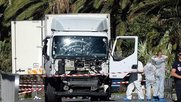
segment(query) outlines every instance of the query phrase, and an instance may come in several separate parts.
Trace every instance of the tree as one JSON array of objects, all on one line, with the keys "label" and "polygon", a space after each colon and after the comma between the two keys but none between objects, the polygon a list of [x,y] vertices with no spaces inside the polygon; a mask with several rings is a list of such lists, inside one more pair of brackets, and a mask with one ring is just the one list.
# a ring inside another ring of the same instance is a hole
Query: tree
[{"label": "tree", "polygon": [[[153,54],[159,49],[162,49],[165,54],[167,54],[168,58],[168,69],[170,70],[172,62],[173,62],[175,56],[173,52],[176,52],[177,49],[181,47],[180,42],[180,32],[179,34],[180,28],[180,24],[181,18],[180,20],[181,12],[180,13],[181,5],[180,7],[181,3],[179,0],[171,0],[173,1],[167,0],[144,0],[144,2],[141,2],[136,5],[131,9],[128,17],[129,19],[128,20],[132,26],[130,26],[130,32],[134,32],[139,33],[140,31],[142,38],[143,36],[142,42],[143,40],[142,46],[146,47],[146,49],[144,49],[146,53],[139,53],[143,56],[150,56],[150,53]],[[138,19],[142,18],[141,19],[141,20]],[[139,51],[142,52],[144,51]]]},{"label": "tree", "polygon": [[[157,49],[162,48],[168,55],[170,57],[169,62],[170,64],[174,57],[172,53],[176,51],[181,45],[181,35],[180,31],[181,31],[180,25],[181,19],[181,0],[0,0],[0,11],[3,15],[0,20],[1,20],[0,27],[1,25],[1,41],[10,37],[10,24],[11,20],[38,20],[43,19],[44,15],[47,14],[73,13],[109,13],[111,17],[111,25],[112,39],[117,35],[135,35],[139,36],[140,46],[141,49],[139,55],[141,60],[145,61],[152,55],[154,54]],[[9,40],[5,40],[8,47]]]},{"label": "tree", "polygon": [[7,71],[11,71],[11,66],[10,68],[11,64],[11,57],[10,59],[11,55],[11,52],[10,54],[11,47],[10,43],[6,43],[9,41],[5,40],[4,41],[0,41],[0,70]]}]

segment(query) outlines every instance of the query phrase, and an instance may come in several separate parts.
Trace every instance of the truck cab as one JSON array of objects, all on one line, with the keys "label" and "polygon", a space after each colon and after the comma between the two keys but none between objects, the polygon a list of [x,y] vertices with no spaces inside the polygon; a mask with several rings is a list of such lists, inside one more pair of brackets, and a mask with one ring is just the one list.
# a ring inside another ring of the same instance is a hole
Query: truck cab
[{"label": "truck cab", "polygon": [[[55,98],[57,95],[60,99],[62,97],[83,96],[87,96],[91,97],[91,100],[108,100],[110,93],[110,82],[108,74],[109,43],[110,37],[110,16],[106,14],[87,15],[81,14],[75,15],[49,15],[45,16],[45,25],[47,25],[47,30],[52,30],[47,32],[47,36],[44,41],[49,42],[44,45],[45,52],[44,50],[45,66],[46,74],[53,77],[50,77],[45,78],[45,91],[46,101],[49,102],[56,100]],[[51,96],[52,92],[55,92],[54,98]],[[54,90],[49,92],[51,88]]]}]

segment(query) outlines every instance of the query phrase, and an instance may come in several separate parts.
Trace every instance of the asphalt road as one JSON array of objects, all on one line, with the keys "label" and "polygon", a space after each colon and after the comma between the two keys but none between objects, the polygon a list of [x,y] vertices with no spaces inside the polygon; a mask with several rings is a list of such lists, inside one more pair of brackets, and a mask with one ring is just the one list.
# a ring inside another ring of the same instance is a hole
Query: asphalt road
[{"label": "asphalt road", "polygon": [[[103,101],[102,102],[124,102],[123,98],[125,97],[125,94],[119,94],[117,93],[115,94],[116,93],[112,94],[111,99],[110,97],[110,101]],[[63,98],[63,102],[91,102],[90,99],[83,99],[79,98],[67,99]],[[20,102],[44,102],[44,99],[35,99],[37,100],[30,99],[32,100],[28,99],[24,99],[17,101]],[[137,95],[134,95],[133,97],[133,101],[131,102],[139,102],[138,98],[137,100]],[[172,102],[170,98],[167,98],[167,102]],[[1,84],[0,85],[0,95],[1,93]],[[101,101],[96,101],[99,102],[101,102]],[[1,82],[1,78],[0,81]],[[93,101],[95,102],[97,102],[95,101]],[[1,102],[1,99],[0,101]]]},{"label": "asphalt road", "polygon": [[[113,94],[110,99],[110,101],[93,101],[96,102],[127,102],[123,100],[123,97],[126,95],[124,94]],[[91,101],[89,100],[91,99],[81,99],[81,98],[67,99],[63,98],[63,102],[93,102]],[[18,102],[44,102],[42,98],[41,100],[22,100]],[[133,99],[132,102],[141,102],[137,99],[137,95],[133,95]],[[167,102],[172,102],[171,99],[167,99]],[[146,102],[146,100],[144,101]]]}]

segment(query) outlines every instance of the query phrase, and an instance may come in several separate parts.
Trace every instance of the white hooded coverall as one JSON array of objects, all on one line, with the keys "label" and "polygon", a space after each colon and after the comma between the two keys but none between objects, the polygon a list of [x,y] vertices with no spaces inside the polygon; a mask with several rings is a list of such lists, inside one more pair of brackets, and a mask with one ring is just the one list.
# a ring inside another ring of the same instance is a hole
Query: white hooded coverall
[{"label": "white hooded coverall", "polygon": [[[139,100],[140,99],[144,99],[144,96],[143,91],[141,85],[142,77],[141,73],[138,73],[138,79],[128,85],[127,89],[126,94],[127,99],[131,100],[132,98],[132,93],[134,89],[135,89],[138,95]],[[138,61],[138,72],[143,72],[143,66],[142,62]]]},{"label": "white hooded coverall", "polygon": [[155,73],[156,67],[150,62],[148,62],[144,67],[144,71],[146,82],[146,97],[147,99],[151,99],[151,88],[153,88],[153,92],[154,92],[155,86]]},{"label": "white hooded coverall", "polygon": [[153,95],[155,96],[159,96],[159,98],[164,98],[164,88],[165,74],[165,69],[167,56],[163,55],[159,58],[154,56],[153,55],[152,59],[154,66],[155,64],[156,69],[155,78],[156,78],[155,91]]}]

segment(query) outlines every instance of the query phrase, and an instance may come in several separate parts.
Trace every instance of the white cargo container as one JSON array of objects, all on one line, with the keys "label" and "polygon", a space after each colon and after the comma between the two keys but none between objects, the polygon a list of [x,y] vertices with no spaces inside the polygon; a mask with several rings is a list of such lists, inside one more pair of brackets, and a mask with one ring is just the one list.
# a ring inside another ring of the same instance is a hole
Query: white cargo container
[{"label": "white cargo container", "polygon": [[[42,29],[43,23],[42,21],[12,21],[11,24],[12,45],[12,73],[25,74],[32,74],[28,72],[32,72],[29,70],[37,70],[37,73],[35,72],[34,74],[42,74],[43,63],[42,54],[42,43],[44,32],[43,27]],[[41,72],[38,72],[39,71]]]}]

